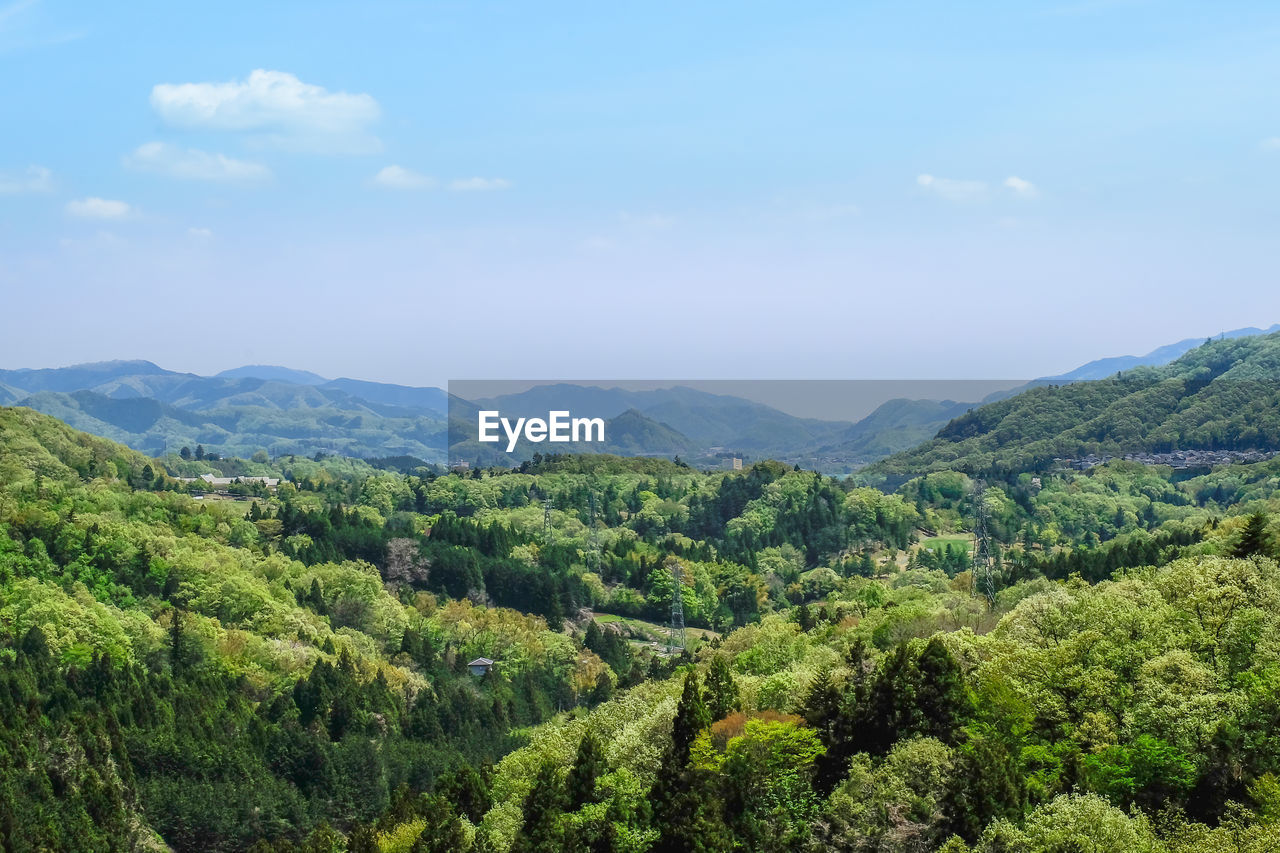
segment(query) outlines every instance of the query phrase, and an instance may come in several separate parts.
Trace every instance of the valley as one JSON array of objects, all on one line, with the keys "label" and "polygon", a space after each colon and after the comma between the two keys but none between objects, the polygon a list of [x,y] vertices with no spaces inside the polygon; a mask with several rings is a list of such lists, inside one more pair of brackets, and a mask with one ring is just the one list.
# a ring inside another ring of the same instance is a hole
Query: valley
[{"label": "valley", "polygon": [[[29,846],[181,851],[422,850],[871,849],[876,845],[984,853],[1064,832],[1107,832],[1150,851],[1267,850],[1277,837],[1268,812],[1280,759],[1266,740],[1280,665],[1278,534],[1280,462],[1270,449],[1269,378],[1280,336],[1206,343],[1170,365],[1083,384],[1039,386],[956,415],[935,437],[842,479],[774,460],[701,470],[675,458],[541,453],[516,465],[448,470],[411,456],[378,465],[338,454],[226,456],[206,450],[154,458],[21,406],[0,409],[0,653],[8,662],[0,695],[0,743],[17,761],[0,777],[0,796]],[[1112,454],[1071,465],[1049,454],[1084,450]]]}]

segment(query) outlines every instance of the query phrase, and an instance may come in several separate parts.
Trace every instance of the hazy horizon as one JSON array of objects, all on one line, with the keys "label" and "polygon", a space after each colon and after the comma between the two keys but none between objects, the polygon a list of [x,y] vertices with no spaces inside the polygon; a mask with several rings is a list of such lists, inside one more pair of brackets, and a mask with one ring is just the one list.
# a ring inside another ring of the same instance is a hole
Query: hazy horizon
[{"label": "hazy horizon", "polygon": [[9,131],[0,141],[0,285],[6,306],[0,365],[37,367],[134,357],[202,375],[241,364],[283,364],[328,375],[437,387],[453,376],[555,375],[894,378],[1052,375],[1091,360],[1280,319],[1272,254],[1280,186],[1280,98],[1275,91],[1280,8],[1261,3],[1051,2],[984,5],[707,4],[692,8],[367,3],[360,12],[296,3],[192,9],[147,2],[119,8],[21,0],[0,5],[0,68],[26,83],[0,91]]}]

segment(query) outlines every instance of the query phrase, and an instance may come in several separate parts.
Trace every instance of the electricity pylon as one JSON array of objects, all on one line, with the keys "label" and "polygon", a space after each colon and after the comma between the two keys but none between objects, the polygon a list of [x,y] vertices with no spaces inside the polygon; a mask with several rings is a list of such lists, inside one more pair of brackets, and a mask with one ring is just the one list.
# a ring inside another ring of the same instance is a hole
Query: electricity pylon
[{"label": "electricity pylon", "polygon": [[987,527],[986,508],[984,499],[985,483],[977,480],[974,492],[974,518],[973,522],[975,539],[973,554],[973,571],[976,588],[987,600],[989,608],[995,605],[996,585],[994,561],[991,552]]},{"label": "electricity pylon", "polygon": [[672,585],[672,597],[670,631],[667,650],[669,654],[677,648],[684,651],[686,642],[682,594],[683,582],[682,570],[679,563],[673,560],[671,565]]},{"label": "electricity pylon", "polygon": [[601,549],[597,527],[597,511],[594,490],[589,490],[590,522],[589,544],[592,564],[596,572],[599,572],[601,557]]}]

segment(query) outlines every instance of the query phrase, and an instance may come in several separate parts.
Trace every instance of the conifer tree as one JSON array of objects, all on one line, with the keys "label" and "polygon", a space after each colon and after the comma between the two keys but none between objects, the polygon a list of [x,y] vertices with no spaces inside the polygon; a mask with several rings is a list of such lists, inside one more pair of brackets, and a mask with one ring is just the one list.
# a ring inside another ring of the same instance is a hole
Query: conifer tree
[{"label": "conifer tree", "polygon": [[1269,535],[1266,529],[1268,520],[1266,515],[1261,512],[1255,512],[1248,517],[1240,539],[1234,550],[1234,556],[1241,558],[1257,555],[1268,555],[1270,551]]},{"label": "conifer tree", "polygon": [[602,746],[597,737],[589,730],[581,740],[574,763],[567,780],[568,810],[573,811],[588,803],[595,801],[595,787],[597,778],[608,769]]},{"label": "conifer tree", "polygon": [[741,707],[739,687],[731,672],[727,659],[723,654],[713,658],[708,671],[706,686],[706,700],[710,717],[713,721],[722,719]]},{"label": "conifer tree", "polygon": [[564,812],[565,792],[559,779],[555,764],[546,760],[540,767],[532,788],[523,803],[524,821],[512,847],[513,853],[537,853],[560,849],[558,825],[559,817]]},{"label": "conifer tree", "polygon": [[933,637],[915,662],[918,675],[915,698],[922,720],[920,733],[935,737],[947,743],[954,744],[958,741],[960,728],[974,713],[974,705],[967,689],[964,675],[959,664],[944,643],[939,638]]},{"label": "conifer tree", "polygon": [[672,758],[675,766],[682,767],[687,764],[692,743],[701,732],[710,726],[711,716],[703,697],[702,691],[696,671],[690,670],[686,676],[681,697],[673,723],[672,736]]}]

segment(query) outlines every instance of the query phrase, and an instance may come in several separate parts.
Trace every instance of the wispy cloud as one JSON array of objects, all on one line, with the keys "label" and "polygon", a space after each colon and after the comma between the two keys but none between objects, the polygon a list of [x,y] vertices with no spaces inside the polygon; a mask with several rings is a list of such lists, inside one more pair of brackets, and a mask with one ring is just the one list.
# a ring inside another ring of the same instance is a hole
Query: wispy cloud
[{"label": "wispy cloud", "polygon": [[117,220],[126,218],[132,215],[135,211],[130,205],[123,201],[102,199],[98,197],[88,197],[83,199],[74,200],[67,203],[66,210],[68,214],[80,218],[110,220]]},{"label": "wispy cloud", "polygon": [[31,32],[32,27],[24,27],[21,17],[24,12],[38,5],[42,0],[19,0],[0,7],[0,54],[12,51],[45,47],[66,43],[83,37],[85,32],[72,32],[50,35]]},{"label": "wispy cloud", "polygon": [[963,180],[938,177],[928,174],[920,174],[916,180],[917,185],[926,191],[952,202],[969,202],[981,200],[987,196],[988,186],[984,181],[976,180]]},{"label": "wispy cloud", "polygon": [[235,159],[219,153],[211,153],[195,149],[183,148],[165,142],[150,142],[140,146],[124,158],[125,165],[132,169],[159,174],[181,179],[220,182],[237,182],[248,183],[265,181],[272,177],[271,169],[261,164]]},{"label": "wispy cloud", "polygon": [[9,194],[47,192],[53,188],[52,172],[47,168],[41,166],[33,165],[21,172],[0,172],[0,194]]},{"label": "wispy cloud", "polygon": [[438,182],[433,177],[396,165],[390,165],[383,168],[370,179],[370,183],[374,186],[386,189],[399,190],[427,190],[436,187]]},{"label": "wispy cloud", "polygon": [[373,153],[381,149],[381,143],[368,129],[380,116],[380,105],[371,95],[329,91],[321,86],[305,83],[290,72],[257,69],[242,81],[159,84],[153,88],[150,100],[152,107],[170,125],[183,128],[250,133],[258,140],[281,148],[328,153]]},{"label": "wispy cloud", "polygon": [[464,179],[457,179],[450,182],[449,189],[455,191],[491,191],[504,190],[509,188],[513,185],[507,180],[499,178],[490,178],[475,177]]},{"label": "wispy cloud", "polygon": [[191,237],[198,240],[211,240],[214,235],[211,229],[203,227],[191,227],[187,229],[187,234]]},{"label": "wispy cloud", "polygon": [[36,5],[41,0],[17,0],[19,1],[0,7],[0,28],[4,28],[10,20],[20,14],[27,9]]},{"label": "wispy cloud", "polygon": [[1038,197],[1039,191],[1037,187],[1029,181],[1016,176],[1008,176],[1003,183],[1003,186],[1010,190],[1017,196],[1027,199],[1032,199]]},{"label": "wispy cloud", "polygon": [[1260,148],[1265,151],[1280,152],[1280,136],[1264,139],[1260,144]]}]

